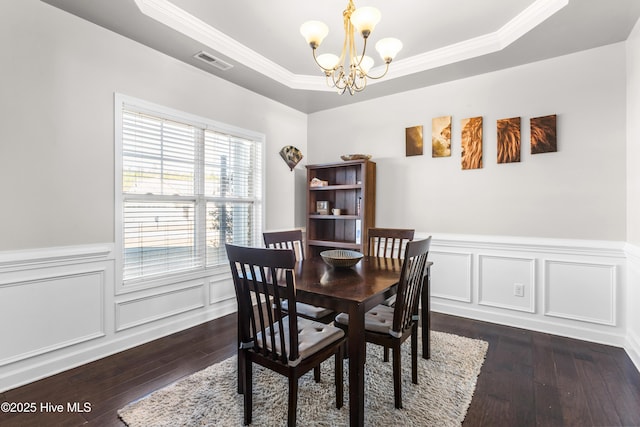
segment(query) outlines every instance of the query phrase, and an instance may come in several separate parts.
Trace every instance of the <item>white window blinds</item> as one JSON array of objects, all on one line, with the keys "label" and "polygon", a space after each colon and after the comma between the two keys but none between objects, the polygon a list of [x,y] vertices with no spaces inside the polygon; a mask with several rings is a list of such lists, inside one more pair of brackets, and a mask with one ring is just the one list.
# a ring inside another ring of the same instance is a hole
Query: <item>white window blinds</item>
[{"label": "white window blinds", "polygon": [[122,108],[121,167],[122,192],[121,213],[122,278],[124,282],[142,280],[149,278],[226,264],[225,242],[254,246],[261,235],[261,218],[262,158],[260,141],[222,131],[210,124],[200,124],[165,116],[126,103]]}]

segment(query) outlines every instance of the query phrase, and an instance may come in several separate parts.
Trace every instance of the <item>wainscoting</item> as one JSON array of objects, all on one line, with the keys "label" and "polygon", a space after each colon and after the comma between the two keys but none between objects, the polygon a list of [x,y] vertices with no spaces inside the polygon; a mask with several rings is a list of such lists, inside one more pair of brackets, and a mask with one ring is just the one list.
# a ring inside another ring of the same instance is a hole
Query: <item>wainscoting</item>
[{"label": "wainscoting", "polygon": [[3,327],[0,351],[0,392],[4,391],[167,335],[233,312],[236,308],[233,285],[227,268],[201,272],[175,283],[167,282],[155,286],[125,290],[115,283],[115,258],[112,244],[51,248],[39,250],[0,253],[0,323]]},{"label": "wainscoting", "polygon": [[[125,290],[115,283],[115,259],[113,244],[106,244],[0,253],[0,322],[3,326],[0,354],[0,393],[7,390],[233,312],[236,308],[232,282],[226,268],[201,273],[176,282],[165,282],[157,286]],[[439,312],[586,340],[624,348],[640,371],[640,315],[632,301],[640,301],[640,248],[620,242],[447,235],[434,235],[430,255],[432,262],[432,310]]]},{"label": "wainscoting", "polygon": [[432,269],[432,307],[434,311],[621,347],[625,348],[640,371],[638,333],[639,327],[631,303],[640,279],[640,257],[629,252],[633,248],[621,242],[445,235],[434,235],[429,259],[434,262]]}]

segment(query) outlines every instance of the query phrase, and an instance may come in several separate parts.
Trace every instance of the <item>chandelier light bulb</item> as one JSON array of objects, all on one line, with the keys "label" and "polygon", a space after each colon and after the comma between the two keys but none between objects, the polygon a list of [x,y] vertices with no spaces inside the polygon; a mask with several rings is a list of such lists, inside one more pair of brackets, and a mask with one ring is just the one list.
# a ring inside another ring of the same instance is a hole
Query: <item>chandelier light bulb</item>
[{"label": "chandelier light bulb", "polygon": [[320,46],[320,45],[324,39],[328,34],[328,29],[327,25],[320,21],[308,21],[301,25],[300,32],[303,36],[309,45],[314,49]]},{"label": "chandelier light bulb", "polygon": [[381,19],[381,14],[379,10],[373,7],[363,7],[361,8],[357,8],[351,15],[350,19],[352,24],[361,34],[366,39],[374,29]]},{"label": "chandelier light bulb", "polygon": [[336,68],[338,64],[340,58],[333,54],[328,53],[319,55],[316,59],[319,65],[325,70],[332,70]]},{"label": "chandelier light bulb", "polygon": [[399,39],[393,38],[385,38],[378,41],[375,46],[382,59],[387,63],[391,61],[403,47],[402,43]]},{"label": "chandelier light bulb", "polygon": [[364,56],[356,56],[355,58],[357,62],[356,63],[356,64],[360,63],[359,68],[365,73],[363,74],[367,74],[374,64],[374,59],[366,55]]}]

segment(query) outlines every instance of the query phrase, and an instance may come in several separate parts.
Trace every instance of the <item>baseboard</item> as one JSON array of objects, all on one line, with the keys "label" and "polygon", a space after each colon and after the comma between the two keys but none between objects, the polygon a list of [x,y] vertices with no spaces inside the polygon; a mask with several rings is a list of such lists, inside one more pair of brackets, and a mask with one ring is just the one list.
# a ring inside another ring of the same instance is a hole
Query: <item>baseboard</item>
[{"label": "baseboard", "polygon": [[473,307],[462,307],[439,302],[432,301],[431,307],[432,311],[471,319],[539,332],[587,341],[616,347],[625,348],[626,338],[623,333],[611,331],[600,331],[594,330],[586,325],[572,325],[562,324],[536,318],[526,318],[508,313],[502,313],[492,310],[484,310]]}]

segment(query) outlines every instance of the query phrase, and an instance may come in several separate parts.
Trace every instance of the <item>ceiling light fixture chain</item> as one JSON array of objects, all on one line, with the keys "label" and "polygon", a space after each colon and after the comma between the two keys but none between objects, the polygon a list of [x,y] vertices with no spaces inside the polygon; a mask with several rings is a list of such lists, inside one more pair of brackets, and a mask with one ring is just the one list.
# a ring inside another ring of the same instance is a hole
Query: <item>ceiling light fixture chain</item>
[{"label": "ceiling light fixture chain", "polygon": [[[332,54],[317,55],[317,49],[328,34],[328,28],[322,21],[307,21],[300,27],[300,31],[312,49],[314,61],[324,72],[329,86],[337,88],[341,95],[347,91],[352,95],[365,89],[368,79],[380,79],[388,73],[390,63],[402,47],[400,40],[393,38],[387,38],[379,40],[375,47],[385,63],[384,72],[378,76],[369,75],[369,71],[373,65],[373,59],[366,55],[367,42],[370,35],[381,18],[381,14],[376,8],[370,7],[355,8],[353,0],[349,0],[347,7],[343,12],[344,30],[345,34],[342,50],[340,57]],[[362,55],[357,55],[355,34],[357,30],[363,39]],[[346,60],[350,61],[347,68]]]}]

